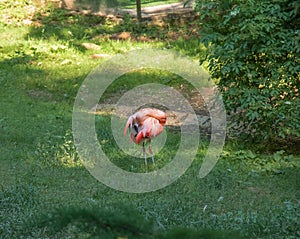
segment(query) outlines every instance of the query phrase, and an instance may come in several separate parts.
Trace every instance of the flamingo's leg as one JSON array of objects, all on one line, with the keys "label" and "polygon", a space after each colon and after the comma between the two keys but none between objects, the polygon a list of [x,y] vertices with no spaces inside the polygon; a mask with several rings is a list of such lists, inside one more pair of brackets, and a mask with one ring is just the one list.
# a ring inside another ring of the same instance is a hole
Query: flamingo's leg
[{"label": "flamingo's leg", "polygon": [[154,167],[155,167],[155,162],[152,148],[151,142],[150,141],[149,148],[149,152],[152,158],[152,162]]},{"label": "flamingo's leg", "polygon": [[147,171],[148,171],[147,157],[146,154],[145,144],[143,141],[143,147],[142,145],[143,149],[143,153],[145,161],[146,172]]}]

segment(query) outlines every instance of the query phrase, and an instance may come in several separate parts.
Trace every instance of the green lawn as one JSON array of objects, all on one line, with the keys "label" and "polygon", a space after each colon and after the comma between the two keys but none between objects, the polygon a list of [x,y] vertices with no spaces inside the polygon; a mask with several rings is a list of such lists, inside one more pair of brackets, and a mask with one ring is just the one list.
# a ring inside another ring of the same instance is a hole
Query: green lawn
[{"label": "green lawn", "polygon": [[[137,26],[129,18],[119,25],[112,20],[86,15],[66,15],[65,11],[45,7],[40,14],[26,15],[30,7],[29,0],[24,4],[20,2],[16,8],[10,1],[2,1],[4,6],[0,10],[7,18],[0,19],[0,99],[0,163],[0,238],[218,238],[239,238],[236,234],[240,234],[241,238],[283,238],[294,239],[299,238],[300,178],[300,157],[287,147],[284,151],[275,150],[271,152],[269,145],[254,145],[229,139],[216,166],[206,178],[199,179],[197,175],[208,145],[206,138],[201,141],[196,159],[186,173],[175,182],[167,187],[151,193],[133,194],[114,190],[97,181],[80,163],[72,140],[72,114],[74,99],[81,84],[90,71],[105,60],[90,57],[100,50],[86,50],[80,43],[91,42],[101,46],[100,52],[112,56],[135,49],[153,47],[174,49],[198,59],[205,49],[197,43],[197,37],[190,33],[192,25],[182,26],[167,25],[161,27],[153,26],[149,27]],[[127,170],[143,171],[143,160],[126,156],[119,150],[110,131],[110,114],[96,115],[96,126],[99,141],[115,164]],[[128,73],[122,79],[126,86],[116,84],[111,86],[106,95],[106,99],[116,96],[142,82],[164,82],[179,89],[181,80],[165,73],[147,69],[143,71]],[[158,167],[162,167],[177,149],[180,138],[180,133],[166,127],[168,140],[166,146],[156,155]],[[123,31],[131,31],[132,38],[124,41],[110,39],[111,35]],[[170,37],[166,35],[172,30],[185,37]],[[32,17],[33,22],[29,25],[24,24],[24,20]],[[146,37],[145,41],[140,40],[141,36]]]}]

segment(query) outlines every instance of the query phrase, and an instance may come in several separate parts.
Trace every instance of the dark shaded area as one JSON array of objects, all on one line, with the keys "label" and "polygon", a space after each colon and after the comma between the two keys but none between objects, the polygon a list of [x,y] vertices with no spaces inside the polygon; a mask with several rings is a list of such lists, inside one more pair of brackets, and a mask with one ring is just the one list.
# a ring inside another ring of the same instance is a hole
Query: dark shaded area
[{"label": "dark shaded area", "polygon": [[[109,209],[97,209],[93,207],[86,208],[78,207],[69,207],[61,208],[45,214],[39,215],[24,227],[22,234],[30,234],[31,230],[27,231],[27,228],[47,228],[48,233],[53,236],[62,233],[61,236],[65,233],[73,235],[79,235],[84,233],[91,236],[88,238],[115,238],[121,235],[126,236],[130,236],[130,238],[149,238],[149,236],[152,226],[151,222],[146,221],[137,211],[128,207],[115,205],[117,206]],[[67,228],[71,225],[73,225],[73,231],[69,232]]]},{"label": "dark shaded area", "polygon": [[89,40],[98,34],[104,33],[106,31],[100,26],[105,23],[106,19],[105,17],[98,16],[90,14],[75,14],[63,9],[57,8],[53,8],[55,9],[50,9],[46,12],[38,12],[34,18],[39,23],[30,27],[32,28],[27,36],[31,38],[44,39],[53,39],[68,42],[71,46],[75,47],[79,47],[79,49],[84,50],[84,48],[79,46],[80,42],[85,40]]},{"label": "dark shaded area", "polygon": [[[68,236],[83,235],[90,236],[87,238],[104,238],[108,239],[113,238],[131,238],[136,239],[140,238],[149,239],[196,239],[237,239],[242,238],[238,232],[221,231],[210,229],[205,229],[199,230],[188,228],[175,228],[167,232],[154,230],[154,226],[152,220],[147,220],[135,210],[133,204],[131,207],[117,204],[112,208],[106,209],[102,209],[91,207],[84,207],[80,206],[72,207],[65,207],[58,209],[39,215],[28,223],[25,223],[21,229],[21,235],[30,235],[32,228],[40,228],[47,231],[52,237],[61,236],[67,234]],[[72,230],[68,229],[72,226]]]},{"label": "dark shaded area", "polygon": [[[196,45],[188,47],[188,44],[188,42],[198,38],[198,33],[199,25],[195,16],[188,16],[177,14],[171,14],[149,21],[138,24],[135,19],[128,15],[122,17],[110,16],[109,17],[97,15],[80,11],[76,12],[59,8],[51,8],[43,12],[39,12],[33,17],[36,22],[32,27],[28,37],[40,38],[45,39],[52,38],[70,43],[73,46],[83,41],[91,41],[95,43],[108,40],[126,40],[147,42],[151,41],[165,41],[168,48],[178,47],[183,49],[188,53],[184,48],[189,47],[193,55],[196,51],[198,54],[204,50],[199,49],[199,41]],[[122,35],[123,31],[127,33]]]}]

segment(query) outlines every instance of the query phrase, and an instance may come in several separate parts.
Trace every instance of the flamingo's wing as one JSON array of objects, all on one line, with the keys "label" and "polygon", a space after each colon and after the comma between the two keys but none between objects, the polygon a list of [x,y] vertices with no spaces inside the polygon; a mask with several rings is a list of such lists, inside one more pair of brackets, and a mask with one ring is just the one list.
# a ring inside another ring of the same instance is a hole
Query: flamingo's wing
[{"label": "flamingo's wing", "polygon": [[166,113],[160,110],[156,109],[149,108],[145,108],[144,111],[145,117],[151,117],[157,119],[163,126],[166,122]]},{"label": "flamingo's wing", "polygon": [[142,142],[143,139],[151,139],[155,137],[160,134],[163,130],[163,127],[157,119],[149,117],[143,123],[141,130],[140,130],[135,138],[135,142],[138,143]]}]

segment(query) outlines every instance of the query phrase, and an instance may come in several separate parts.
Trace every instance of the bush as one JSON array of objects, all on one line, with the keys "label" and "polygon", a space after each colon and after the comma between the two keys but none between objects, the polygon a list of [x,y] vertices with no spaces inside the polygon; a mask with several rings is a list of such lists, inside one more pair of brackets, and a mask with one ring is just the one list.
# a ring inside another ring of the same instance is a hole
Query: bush
[{"label": "bush", "polygon": [[208,62],[212,77],[216,80],[224,98],[227,111],[232,122],[239,127],[239,131],[258,138],[271,139],[285,138],[289,136],[300,137],[300,103],[299,90],[300,86],[299,37],[299,4],[298,0],[275,0],[271,1],[261,0],[231,0],[227,1],[217,0],[198,0],[195,5],[197,10],[200,14],[202,27],[200,31],[201,39],[208,49],[206,58]]}]

